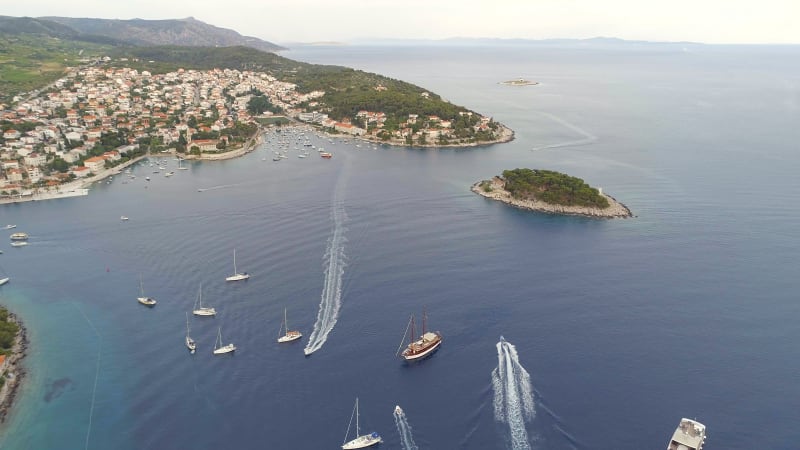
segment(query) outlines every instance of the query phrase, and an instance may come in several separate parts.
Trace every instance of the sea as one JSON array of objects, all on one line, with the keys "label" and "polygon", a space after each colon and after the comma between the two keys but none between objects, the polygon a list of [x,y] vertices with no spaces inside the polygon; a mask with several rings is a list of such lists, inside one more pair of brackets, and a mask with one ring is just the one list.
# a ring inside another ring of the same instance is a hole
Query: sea
[{"label": "sea", "polygon": [[[30,235],[29,246],[14,249],[4,237],[0,268],[12,281],[0,289],[0,302],[24,319],[30,344],[24,364],[28,372],[0,436],[2,449],[334,449],[355,436],[354,404],[358,398],[360,434],[379,432],[387,449],[664,449],[682,417],[695,419],[708,427],[704,450],[800,448],[800,263],[800,146],[800,48],[796,46],[737,46],[596,42],[475,42],[300,46],[282,54],[299,61],[346,66],[405,80],[511,127],[516,138],[508,143],[466,148],[400,148],[304,133],[309,142],[334,154],[330,161],[289,147],[286,160],[272,161],[278,133],[245,157],[219,162],[192,162],[169,178],[142,160],[127,174],[93,185],[87,197],[0,205],[0,221]],[[555,170],[577,176],[629,206],[635,218],[603,220],[520,211],[471,193],[472,183],[520,167]],[[395,355],[413,314],[418,334],[425,314],[428,329],[442,332],[442,348],[423,362],[408,365]],[[284,312],[302,340],[278,345]],[[217,308],[216,318],[193,317],[190,313],[202,289],[202,304]],[[217,336],[238,346],[233,355],[212,355]],[[249,281],[229,283],[235,249],[237,269],[251,274]],[[184,344],[187,318],[198,352],[190,354]],[[136,303],[141,291],[159,301],[153,309]],[[507,86],[500,82],[520,78],[536,81],[536,86]],[[168,155],[152,155],[174,171],[178,163]]]}]

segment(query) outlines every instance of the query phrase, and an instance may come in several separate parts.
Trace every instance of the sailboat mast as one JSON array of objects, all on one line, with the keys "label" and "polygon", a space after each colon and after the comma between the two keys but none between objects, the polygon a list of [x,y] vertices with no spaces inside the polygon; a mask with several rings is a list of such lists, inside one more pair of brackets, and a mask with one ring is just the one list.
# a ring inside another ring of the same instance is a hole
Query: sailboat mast
[{"label": "sailboat mast", "polygon": [[287,315],[287,311],[285,307],[284,322],[285,331],[288,335],[288,328]]},{"label": "sailboat mast", "polygon": [[237,271],[236,264],[236,251],[234,247],[233,253],[234,271],[234,275],[238,273]]},{"label": "sailboat mast", "polygon": [[359,414],[358,397],[356,400],[356,438],[360,436],[359,419]]},{"label": "sailboat mast", "polygon": [[425,309],[423,309],[423,320],[422,331],[422,335],[424,338],[426,331],[426,326],[427,314]]}]

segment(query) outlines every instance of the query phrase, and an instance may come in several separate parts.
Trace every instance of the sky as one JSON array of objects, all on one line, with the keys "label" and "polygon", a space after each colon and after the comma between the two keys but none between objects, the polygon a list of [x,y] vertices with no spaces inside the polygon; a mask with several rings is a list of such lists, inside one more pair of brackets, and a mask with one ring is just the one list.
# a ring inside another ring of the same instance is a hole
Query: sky
[{"label": "sky", "polygon": [[319,42],[331,41],[342,42],[372,38],[444,39],[453,37],[514,38],[531,39],[613,37],[632,40],[701,42],[708,43],[800,44],[800,0],[281,0],[73,0],[33,0],[15,1],[3,0],[1,15],[38,17],[46,16],[91,17],[113,19],[171,19],[193,17],[204,22],[276,43]]}]

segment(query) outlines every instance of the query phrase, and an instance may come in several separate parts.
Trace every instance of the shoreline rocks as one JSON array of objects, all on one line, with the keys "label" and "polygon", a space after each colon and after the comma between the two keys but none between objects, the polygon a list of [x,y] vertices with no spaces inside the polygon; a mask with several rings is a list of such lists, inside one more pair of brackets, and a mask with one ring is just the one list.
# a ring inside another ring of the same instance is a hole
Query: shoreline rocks
[{"label": "shoreline rocks", "polygon": [[[501,178],[496,176],[489,180],[483,180],[471,185],[471,191],[489,199],[499,201],[516,208],[551,214],[584,216],[584,217],[605,219],[618,218],[629,218],[633,216],[629,208],[612,197],[606,194],[602,194],[608,201],[610,206],[604,209],[589,207],[556,205],[537,200],[523,200],[514,198],[505,188],[505,181]],[[489,183],[491,189],[488,193],[483,188],[484,183]]]},{"label": "shoreline rocks", "polygon": [[26,329],[20,319],[13,313],[9,312],[9,320],[14,322],[20,327],[11,352],[7,357],[3,366],[2,376],[7,372],[9,376],[5,378],[5,382],[2,388],[0,388],[0,424],[5,422],[13,405],[21,384],[26,374],[25,367],[21,364],[27,352],[28,344]]}]

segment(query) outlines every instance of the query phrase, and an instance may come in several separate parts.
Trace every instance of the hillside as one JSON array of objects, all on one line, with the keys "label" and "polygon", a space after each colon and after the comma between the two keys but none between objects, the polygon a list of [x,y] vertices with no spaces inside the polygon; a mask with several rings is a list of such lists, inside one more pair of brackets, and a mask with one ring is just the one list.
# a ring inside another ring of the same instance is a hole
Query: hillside
[{"label": "hillside", "polygon": [[183,19],[155,20],[134,19],[126,20],[86,18],[52,17],[44,17],[44,19],[63,24],[83,34],[109,37],[137,46],[165,45],[211,47],[245,46],[268,52],[283,50],[281,46],[254,37],[244,36],[233,30],[217,27],[195,19],[191,17]]}]

